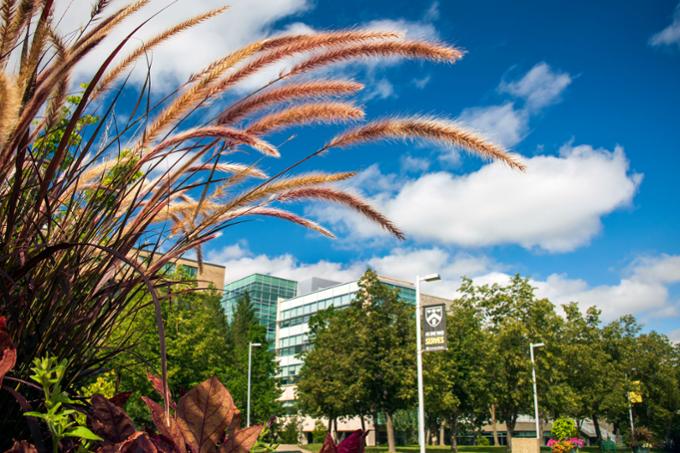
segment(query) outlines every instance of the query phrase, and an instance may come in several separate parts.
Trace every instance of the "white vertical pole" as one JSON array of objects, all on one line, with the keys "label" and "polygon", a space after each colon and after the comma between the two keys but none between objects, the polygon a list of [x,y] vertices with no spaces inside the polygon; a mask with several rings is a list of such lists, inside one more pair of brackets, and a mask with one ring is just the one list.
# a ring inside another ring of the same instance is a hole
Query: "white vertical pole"
[{"label": "white vertical pole", "polygon": [[538,402],[537,393],[537,387],[535,366],[534,353],[534,345],[532,342],[530,345],[530,352],[532,368],[533,392],[534,402],[535,416],[536,438],[540,440],[540,434]]},{"label": "white vertical pole", "polygon": [[633,440],[634,439],[635,431],[633,413],[632,408],[632,404],[630,400],[630,395],[626,395],[628,399],[629,409],[629,415],[631,431],[631,440]]},{"label": "white vertical pole", "polygon": [[420,283],[421,278],[417,275],[415,284],[416,296],[416,338],[417,346],[416,350],[417,354],[417,374],[418,396],[418,436],[420,451],[420,453],[426,453],[425,436],[425,420],[424,399],[423,380],[422,357],[421,323],[421,306]]},{"label": "white vertical pole", "polygon": [[250,427],[250,418],[251,396],[251,379],[252,357],[252,349],[253,343],[249,341],[248,360],[248,370],[247,393],[247,414],[246,427]]},{"label": "white vertical pole", "polygon": [[[629,410],[629,419],[631,430],[631,442],[634,438],[635,431],[633,414],[632,407],[632,403],[630,397],[630,392],[632,389],[631,378],[629,378],[627,373],[623,373],[626,381],[626,387],[628,390],[626,393],[626,398],[628,402]],[[635,370],[635,368],[632,369]]]}]

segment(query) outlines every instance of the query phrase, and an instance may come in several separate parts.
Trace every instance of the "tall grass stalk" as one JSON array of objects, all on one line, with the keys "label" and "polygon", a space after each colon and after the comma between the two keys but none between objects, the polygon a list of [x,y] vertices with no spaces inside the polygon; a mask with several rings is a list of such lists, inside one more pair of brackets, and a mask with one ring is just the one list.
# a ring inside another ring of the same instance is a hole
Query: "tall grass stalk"
[{"label": "tall grass stalk", "polygon": [[[363,86],[350,80],[313,79],[315,70],[355,59],[398,57],[454,63],[463,53],[445,44],[406,40],[397,33],[354,30],[274,37],[254,42],[196,71],[188,81],[157,102],[149,91],[151,73],[141,86],[127,83],[131,68],[162,43],[221,13],[224,7],[189,18],[136,47],[132,39],[153,16],[138,23],[108,53],[81,92],[74,95],[73,73],[75,66],[94,51],[114,29],[149,2],[141,0],[112,12],[106,1],[96,2],[87,26],[76,35],[60,36],[52,0],[1,0],[0,17],[0,314],[5,315],[19,352],[15,377],[26,378],[31,361],[48,353],[70,361],[64,385],[76,384],[106,366],[108,360],[127,346],[125,339],[111,345],[110,334],[119,321],[138,312],[143,294],[150,294],[156,309],[167,417],[169,406],[164,338],[159,299],[168,285],[162,268],[193,249],[200,259],[202,246],[223,230],[253,216],[276,217],[331,236],[328,229],[285,208],[293,202],[312,199],[346,206],[369,218],[400,239],[404,233],[366,202],[329,184],[351,177],[353,173],[295,175],[293,170],[328,149],[385,138],[423,137],[466,148],[484,157],[500,159],[515,167],[521,166],[506,151],[456,125],[433,119],[403,118],[362,125],[269,176],[257,166],[283,153],[265,137],[276,131],[305,124],[355,123],[363,119],[363,110],[343,99],[355,95]],[[250,95],[238,97],[237,83],[294,56],[299,63]],[[218,105],[222,113],[208,116],[206,109]],[[120,100],[131,93],[138,93],[134,102]]]}]

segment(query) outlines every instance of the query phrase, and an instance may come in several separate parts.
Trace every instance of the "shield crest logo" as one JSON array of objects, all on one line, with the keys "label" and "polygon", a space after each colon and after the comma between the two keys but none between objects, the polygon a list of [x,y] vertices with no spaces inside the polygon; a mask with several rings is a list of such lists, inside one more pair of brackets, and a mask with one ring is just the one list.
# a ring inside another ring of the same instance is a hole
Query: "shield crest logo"
[{"label": "shield crest logo", "polygon": [[443,311],[441,305],[436,307],[426,307],[425,312],[425,319],[430,327],[435,328],[441,323],[443,316]]}]

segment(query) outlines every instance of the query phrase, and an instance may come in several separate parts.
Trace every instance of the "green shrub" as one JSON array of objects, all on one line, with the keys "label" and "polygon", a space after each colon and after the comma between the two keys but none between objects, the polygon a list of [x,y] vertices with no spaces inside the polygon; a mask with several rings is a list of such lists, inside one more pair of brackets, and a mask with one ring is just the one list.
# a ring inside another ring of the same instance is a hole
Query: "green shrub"
[{"label": "green shrub", "polygon": [[326,426],[321,422],[318,419],[315,424],[314,430],[312,432],[312,443],[316,443],[323,444],[326,436],[327,432]]},{"label": "green shrub", "polygon": [[301,430],[300,421],[297,416],[293,416],[283,425],[278,433],[280,443],[287,444],[297,444],[299,440],[299,435]]},{"label": "green shrub", "polygon": [[559,440],[570,439],[568,438],[576,437],[578,433],[575,421],[573,419],[566,417],[560,417],[554,421],[551,430],[553,437]]},{"label": "green shrub", "polygon": [[489,446],[490,444],[490,442],[488,438],[484,436],[480,435],[478,435],[475,439],[475,445],[478,446]]}]

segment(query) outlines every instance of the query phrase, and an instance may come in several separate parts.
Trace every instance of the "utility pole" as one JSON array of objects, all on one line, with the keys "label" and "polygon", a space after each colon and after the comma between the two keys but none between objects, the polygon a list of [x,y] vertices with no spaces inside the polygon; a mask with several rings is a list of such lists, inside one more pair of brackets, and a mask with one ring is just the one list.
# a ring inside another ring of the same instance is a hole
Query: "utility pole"
[{"label": "utility pole", "polygon": [[424,396],[423,381],[422,357],[421,320],[421,314],[422,306],[421,302],[420,285],[421,281],[428,282],[440,280],[439,274],[431,274],[423,277],[417,276],[415,281],[416,303],[416,338],[417,346],[416,350],[417,354],[417,375],[418,397],[418,437],[420,453],[426,453],[425,424]]},{"label": "utility pole", "polygon": [[530,343],[530,353],[532,368],[533,392],[534,402],[535,416],[536,438],[540,440],[540,432],[539,411],[538,406],[537,387],[536,372],[535,367],[534,348],[537,348],[545,346],[544,343]]},{"label": "utility pole", "polygon": [[252,363],[252,347],[260,347],[262,343],[257,343],[249,342],[248,359],[248,370],[247,393],[247,413],[246,426],[249,427],[250,425],[250,420],[251,398],[251,385]]}]

